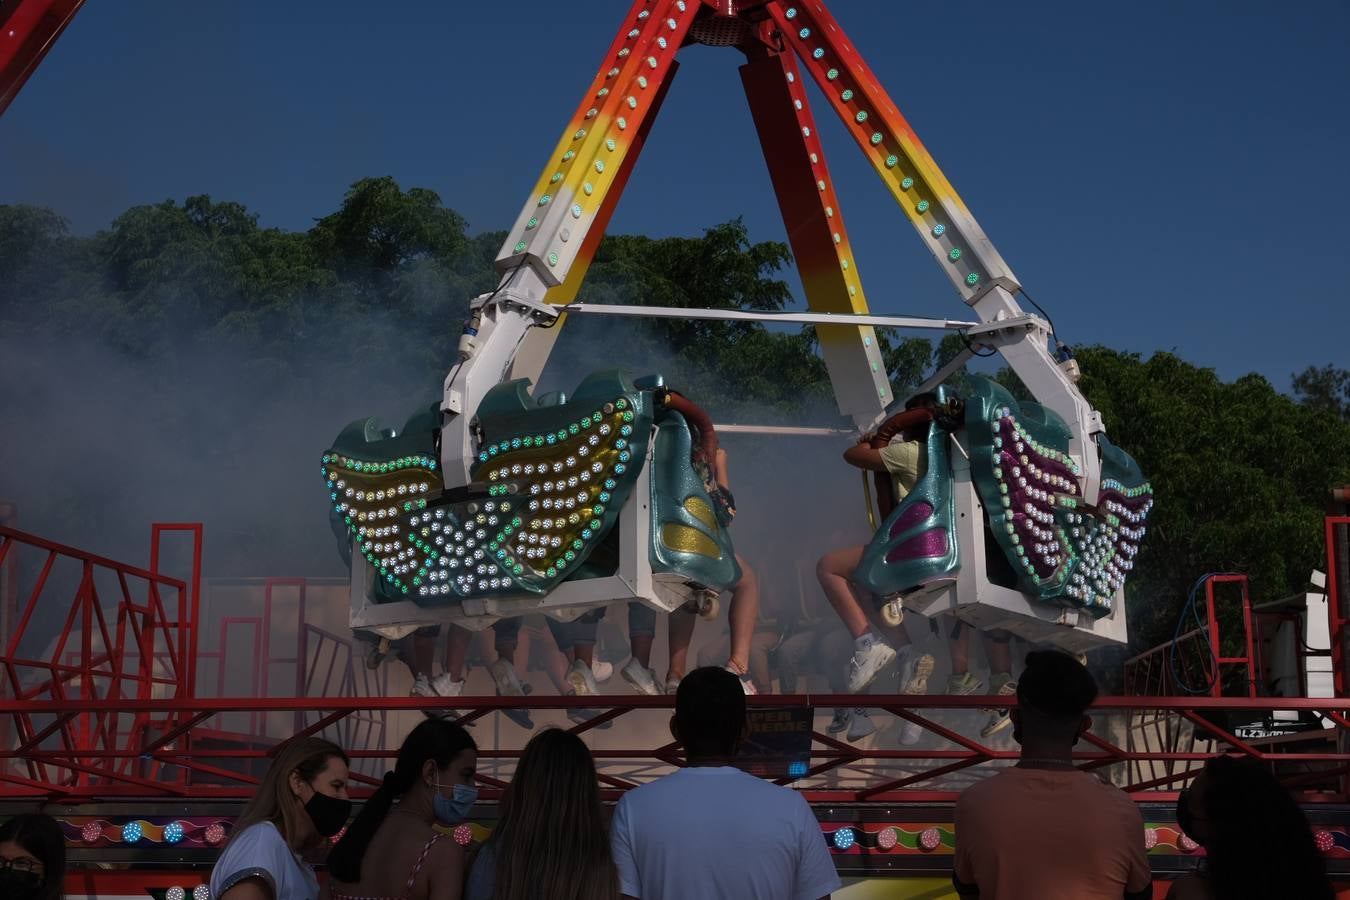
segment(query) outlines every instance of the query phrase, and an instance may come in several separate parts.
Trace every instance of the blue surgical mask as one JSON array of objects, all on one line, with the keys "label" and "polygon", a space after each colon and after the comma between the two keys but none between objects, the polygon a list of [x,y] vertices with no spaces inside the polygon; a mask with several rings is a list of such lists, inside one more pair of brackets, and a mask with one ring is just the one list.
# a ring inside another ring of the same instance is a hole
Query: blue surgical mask
[{"label": "blue surgical mask", "polygon": [[477,800],[478,792],[475,787],[456,783],[452,788],[452,795],[449,799],[442,794],[438,781],[434,788],[433,804],[435,817],[438,823],[445,826],[456,825],[466,819]]}]

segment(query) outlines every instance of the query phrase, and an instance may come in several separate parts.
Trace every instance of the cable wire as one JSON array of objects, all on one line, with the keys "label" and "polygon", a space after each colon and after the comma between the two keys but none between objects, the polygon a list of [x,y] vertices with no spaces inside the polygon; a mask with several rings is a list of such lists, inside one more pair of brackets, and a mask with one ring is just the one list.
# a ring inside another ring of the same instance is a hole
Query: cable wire
[{"label": "cable wire", "polygon": [[[1207,581],[1214,576],[1232,574],[1223,572],[1211,572],[1203,575],[1194,583],[1189,592],[1187,600],[1178,617],[1168,655],[1169,666],[1174,682],[1185,692],[1196,695],[1207,694],[1212,690],[1219,676],[1218,651],[1213,645],[1213,638],[1208,629],[1208,623],[1201,616],[1196,603],[1200,590]],[[1183,626],[1187,621],[1188,613],[1203,636],[1203,645],[1210,659],[1208,668],[1209,676],[1205,685],[1197,686],[1190,684],[1178,664],[1180,656],[1180,642]]]}]

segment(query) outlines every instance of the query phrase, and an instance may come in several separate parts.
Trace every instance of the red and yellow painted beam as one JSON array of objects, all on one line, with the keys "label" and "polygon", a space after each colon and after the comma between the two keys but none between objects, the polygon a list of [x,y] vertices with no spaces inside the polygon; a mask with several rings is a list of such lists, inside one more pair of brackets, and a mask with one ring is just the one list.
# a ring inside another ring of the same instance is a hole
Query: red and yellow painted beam
[{"label": "red and yellow painted beam", "polygon": [[[802,78],[791,53],[765,50],[741,68],[741,76],[810,310],[821,312],[867,314],[868,305]],[[893,399],[888,376],[873,327],[852,325],[818,325],[817,335],[840,410],[863,426],[870,425]]]},{"label": "red and yellow painted beam", "polygon": [[533,255],[540,273],[550,287],[549,302],[568,302],[556,288],[567,283],[572,266],[580,260],[583,270],[593,249],[603,231],[599,213],[612,211],[611,193],[617,196],[643,135],[659,105],[666,81],[674,74],[674,59],[701,4],[696,0],[637,0],[632,6],[586,96],[572,118],[498,255],[498,270],[507,271]]},{"label": "red and yellow painted beam", "polygon": [[971,302],[990,282],[999,281],[1011,290],[1016,290],[1016,279],[925,147],[821,0],[779,0],[766,7],[787,44],[798,55],[924,241],[966,302]]}]

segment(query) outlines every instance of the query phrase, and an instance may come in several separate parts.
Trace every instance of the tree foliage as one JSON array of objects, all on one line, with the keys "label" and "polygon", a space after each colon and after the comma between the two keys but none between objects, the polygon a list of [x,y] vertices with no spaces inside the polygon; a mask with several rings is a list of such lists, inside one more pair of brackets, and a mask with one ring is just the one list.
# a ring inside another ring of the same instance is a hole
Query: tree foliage
[{"label": "tree foliage", "polygon": [[1345,420],[1350,420],[1350,372],[1343,368],[1328,365],[1310,367],[1292,377],[1292,385],[1295,396],[1305,405],[1328,412]]},{"label": "tree foliage", "polygon": [[1326,565],[1321,522],[1329,489],[1350,479],[1350,426],[1325,410],[1295,402],[1255,373],[1226,384],[1211,370],[1192,365],[1167,352],[1146,359],[1100,346],[1076,351],[1083,373],[1081,388],[1102,414],[1112,441],[1130,452],[1154,485],[1156,501],[1148,537],[1127,587],[1132,626],[1148,645],[1168,637],[1190,586],[1203,573],[1225,571],[1248,574],[1256,602],[1289,596],[1302,590],[1312,569]]}]

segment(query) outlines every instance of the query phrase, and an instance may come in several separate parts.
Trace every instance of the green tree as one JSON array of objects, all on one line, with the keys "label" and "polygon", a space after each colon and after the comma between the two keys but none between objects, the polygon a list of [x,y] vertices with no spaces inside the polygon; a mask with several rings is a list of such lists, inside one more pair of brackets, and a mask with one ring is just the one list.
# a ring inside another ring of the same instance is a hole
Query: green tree
[{"label": "green tree", "polygon": [[1310,407],[1326,411],[1346,420],[1350,420],[1350,370],[1328,365],[1320,367],[1310,367],[1292,377],[1292,385],[1295,397],[1302,403]]},{"label": "green tree", "polygon": [[310,235],[320,254],[340,269],[369,273],[391,273],[415,259],[427,257],[449,262],[465,245],[465,222],[457,213],[443,205],[438,194],[426,188],[412,188],[404,191],[391,176],[361,179],[349,188],[338,211],[318,220]]},{"label": "green tree", "polygon": [[1298,592],[1313,569],[1324,564],[1321,518],[1326,489],[1350,479],[1350,426],[1320,410],[1298,404],[1256,374],[1225,384],[1212,370],[1194,366],[1167,352],[1147,358],[1102,347],[1079,349],[1083,392],[1102,413],[1112,441],[1132,454],[1155,488],[1156,503],[1138,563],[1126,587],[1135,647],[1151,646],[1169,638],[1186,593],[1198,576],[1210,571],[1234,571],[1249,575],[1255,600],[1272,600]]}]

